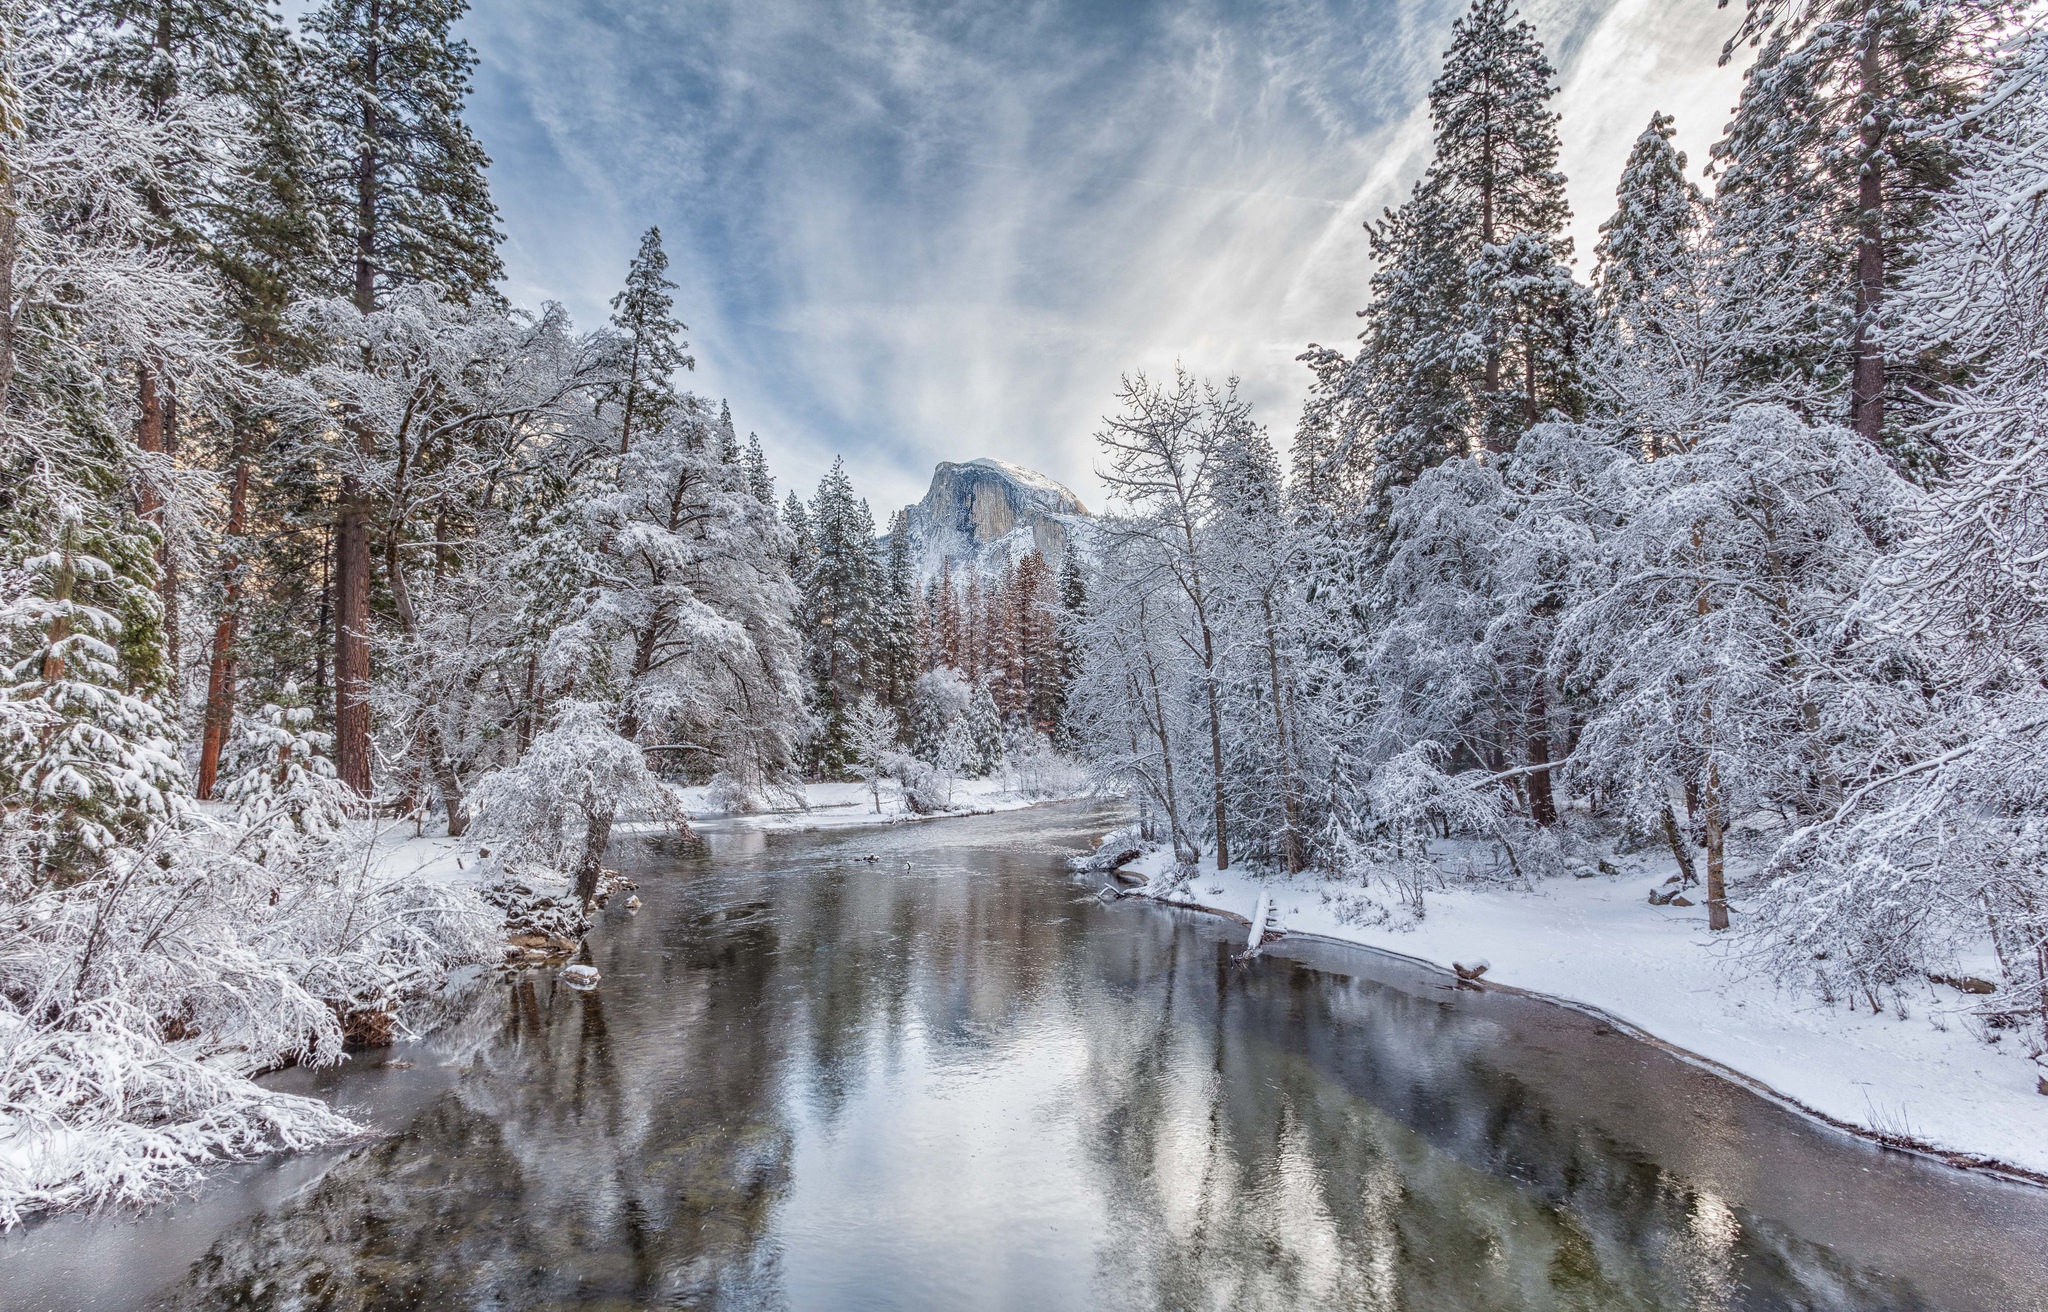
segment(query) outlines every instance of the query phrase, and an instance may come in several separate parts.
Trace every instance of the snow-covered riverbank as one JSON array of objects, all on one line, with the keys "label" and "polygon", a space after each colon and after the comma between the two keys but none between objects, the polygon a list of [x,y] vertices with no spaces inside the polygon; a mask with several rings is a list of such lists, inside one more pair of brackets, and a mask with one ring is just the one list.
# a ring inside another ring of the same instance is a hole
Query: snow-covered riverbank
[{"label": "snow-covered riverbank", "polygon": [[1652,906],[1645,895],[1669,873],[1653,866],[1541,883],[1533,891],[1452,889],[1428,893],[1424,918],[1409,927],[1363,923],[1356,888],[1312,876],[1263,878],[1206,864],[1182,890],[1166,889],[1171,854],[1155,850],[1125,868],[1149,881],[1142,891],[1171,902],[1214,909],[1249,920],[1262,892],[1272,895],[1280,928],[1385,950],[1437,964],[1489,962],[1484,980],[1599,1010],[1665,1044],[1719,1067],[1800,1109],[1861,1132],[1909,1143],[1958,1159],[1986,1159],[2048,1179],[2048,1099],[2037,1090],[2041,1072],[2012,1042],[1986,1043],[1967,1011],[1968,997],[1945,985],[1925,984],[1904,1017],[1790,995],[1747,968],[1731,942],[1708,933],[1704,907]]}]

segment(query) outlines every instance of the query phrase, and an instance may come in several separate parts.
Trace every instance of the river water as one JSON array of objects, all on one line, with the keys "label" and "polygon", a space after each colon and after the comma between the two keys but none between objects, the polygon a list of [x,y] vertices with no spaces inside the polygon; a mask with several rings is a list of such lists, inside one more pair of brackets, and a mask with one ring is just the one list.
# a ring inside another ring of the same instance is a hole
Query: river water
[{"label": "river water", "polygon": [[1247,968],[1230,962],[1243,930],[1201,914],[1094,901],[1065,864],[1114,818],[1083,804],[863,832],[709,834],[702,846],[648,844],[628,854],[644,908],[607,910],[590,944],[603,986],[580,994],[543,971],[478,981],[435,1037],[281,1082],[320,1089],[370,1118],[379,1135],[359,1145],[221,1171],[193,1198],[133,1219],[60,1217],[0,1239],[0,1306],[28,1309],[1218,1308],[1505,1309],[2048,1309],[2048,1194],[1888,1153],[1824,1130],[1578,1013],[1497,992],[1460,990],[1420,966],[1333,945],[1287,943]]}]

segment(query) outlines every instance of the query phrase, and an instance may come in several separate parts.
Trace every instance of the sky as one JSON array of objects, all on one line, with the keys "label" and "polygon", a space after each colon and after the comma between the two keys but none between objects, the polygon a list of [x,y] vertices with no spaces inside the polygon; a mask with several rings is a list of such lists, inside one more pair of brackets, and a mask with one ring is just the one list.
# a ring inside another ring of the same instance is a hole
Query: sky
[{"label": "sky", "polygon": [[[508,295],[528,307],[558,299],[584,327],[597,327],[646,226],[661,227],[697,367],[685,386],[730,401],[740,432],[759,432],[781,487],[809,493],[838,454],[880,517],[922,495],[936,461],[995,456],[1038,469],[1100,503],[1093,438],[1125,372],[1187,369],[1218,380],[1234,375],[1283,452],[1307,387],[1303,348],[1353,345],[1372,267],[1363,222],[1403,198],[1429,157],[1426,93],[1463,4],[1442,0],[1195,0],[1119,3],[1108,0],[483,0],[459,28],[480,59],[468,118],[492,158],[491,183],[504,220]],[[1740,75],[1716,60],[1736,15],[1705,0],[1530,0],[1524,7],[1559,70],[1563,149],[1582,276],[1628,149],[1655,109],[1673,113],[1696,175],[1733,107]]]}]

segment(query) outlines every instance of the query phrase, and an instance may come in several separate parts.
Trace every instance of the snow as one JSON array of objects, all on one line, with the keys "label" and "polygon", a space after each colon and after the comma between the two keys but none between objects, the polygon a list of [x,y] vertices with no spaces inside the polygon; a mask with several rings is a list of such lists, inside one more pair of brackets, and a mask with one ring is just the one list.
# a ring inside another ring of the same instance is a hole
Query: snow
[{"label": "snow", "polygon": [[1359,886],[1313,876],[1263,878],[1239,869],[1218,873],[1210,857],[1177,894],[1163,891],[1172,855],[1162,848],[1127,867],[1149,879],[1145,894],[1247,918],[1270,895],[1282,931],[1357,944],[1448,967],[1454,961],[1487,960],[1486,986],[1505,985],[1597,1011],[1734,1075],[1776,1100],[1861,1131],[2048,1176],[2048,1099],[2037,1091],[2038,1068],[2010,1043],[1986,1044],[1963,1015],[1964,996],[1929,984],[1905,1016],[1831,1007],[1779,989],[1706,928],[1705,907],[1652,907],[1645,897],[1669,873],[1657,866],[1541,883],[1534,891],[1456,888],[1428,894],[1425,918],[1411,927],[1347,923],[1342,897],[1356,897]]},{"label": "snow", "polygon": [[[881,812],[877,813],[868,785],[860,781],[811,783],[800,788],[802,803],[749,813],[732,813],[718,809],[704,786],[679,789],[684,812],[694,828],[747,828],[777,831],[807,831],[939,819],[1023,809],[1059,799],[1045,794],[1017,790],[999,774],[982,779],[963,779],[954,784],[952,809],[920,816],[907,810],[888,779],[882,782]],[[646,832],[660,827],[656,822],[637,822],[618,826],[620,832]]]},{"label": "snow", "polygon": [[996,458],[983,457],[966,462],[970,465],[998,471],[1020,485],[1060,501],[1080,504],[1079,499],[1071,490],[1046,475],[1022,466]]}]

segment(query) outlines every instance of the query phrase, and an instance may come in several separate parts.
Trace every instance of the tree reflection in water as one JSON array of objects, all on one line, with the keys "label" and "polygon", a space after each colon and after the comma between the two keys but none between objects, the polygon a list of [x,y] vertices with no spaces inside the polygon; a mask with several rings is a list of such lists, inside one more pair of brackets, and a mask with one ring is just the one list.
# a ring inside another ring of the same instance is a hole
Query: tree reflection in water
[{"label": "tree reflection in water", "polygon": [[[2008,1235],[1983,1220],[1983,1186],[1849,1148],[1575,1015],[1553,1022],[1414,980],[1330,972],[1278,957],[1234,967],[1224,926],[1086,897],[1061,865],[1099,816],[1072,810],[835,837],[729,837],[702,851],[651,850],[639,869],[645,910],[608,916],[592,943],[604,986],[579,994],[536,972],[482,985],[467,1016],[419,1054],[459,1065],[456,1085],[396,1136],[347,1153],[296,1197],[230,1228],[192,1269],[169,1306],[210,1308],[1049,1307],[1468,1309],[2017,1307],[1949,1285],[1935,1301],[1900,1278],[1945,1280],[1869,1219],[1917,1189],[1964,1200],[1926,1244],[2027,1252],[2025,1209]],[[1788,1169],[1851,1201],[1825,1216],[1777,1181]]]}]

